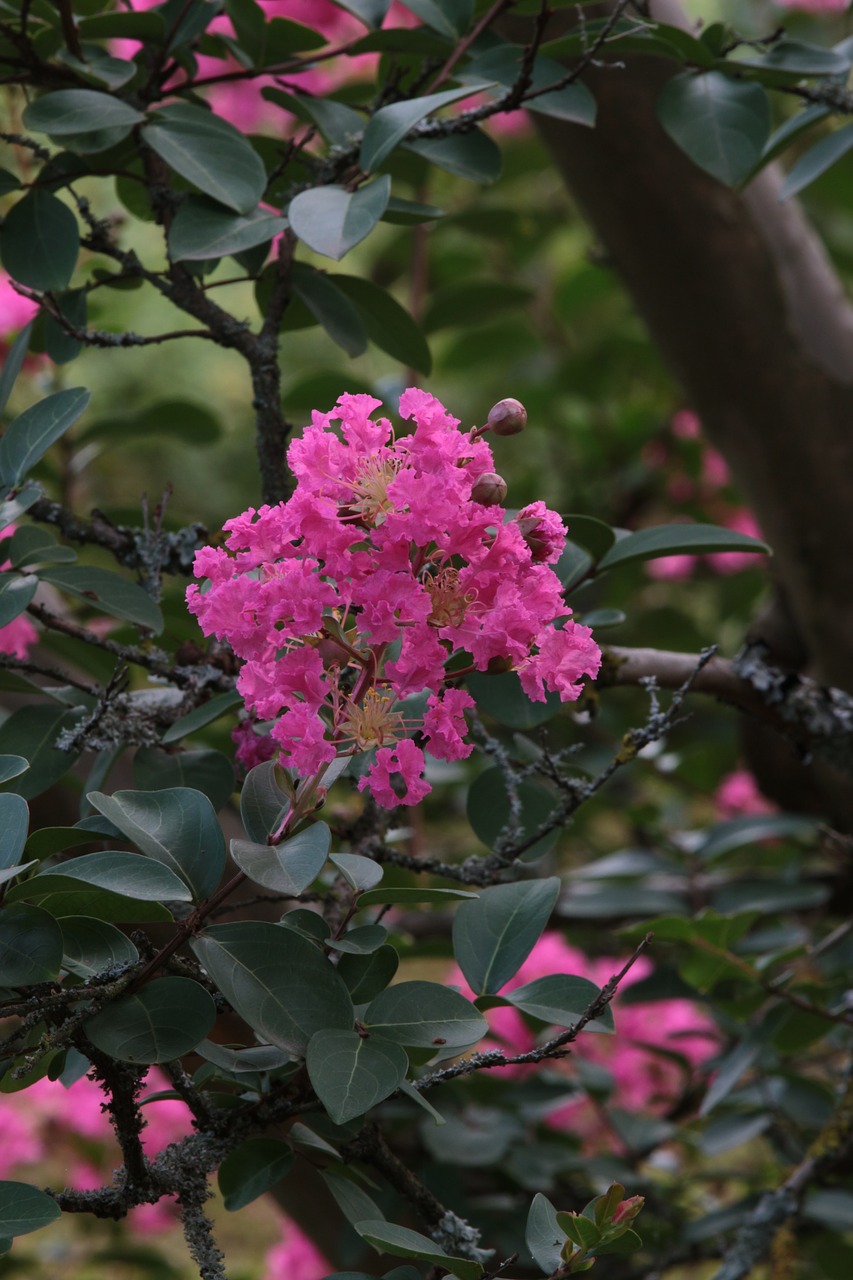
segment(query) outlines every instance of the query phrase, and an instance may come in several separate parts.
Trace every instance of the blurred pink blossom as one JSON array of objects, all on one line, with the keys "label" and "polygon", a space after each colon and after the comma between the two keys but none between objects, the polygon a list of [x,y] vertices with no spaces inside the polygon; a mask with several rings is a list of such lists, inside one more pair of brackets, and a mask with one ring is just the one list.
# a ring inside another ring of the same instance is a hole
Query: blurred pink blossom
[{"label": "blurred pink blossom", "polygon": [[266,1254],[264,1280],[323,1280],[332,1270],[332,1265],[296,1224],[288,1219],[282,1219],[283,1239]]},{"label": "blurred pink blossom", "polygon": [[[761,554],[740,551],[712,553],[706,558],[715,572],[725,575],[733,574],[761,563],[764,558]],[[730,513],[725,519],[725,526],[732,530],[759,539],[763,537],[761,529],[753,514],[746,507]]]},{"label": "blurred pink blossom", "polygon": [[37,304],[22,296],[14,289],[6,272],[0,271],[0,349],[24,327],[31,321],[38,310]]},{"label": "blurred pink blossom", "polygon": [[687,409],[678,410],[673,416],[670,425],[673,435],[681,439],[698,439],[701,434],[701,424],[698,416],[694,411]]},{"label": "blurred pink blossom", "polygon": [[745,769],[739,769],[725,776],[713,797],[721,818],[730,819],[735,817],[768,814],[776,811],[776,806],[762,794],[752,773]]},{"label": "blurred pink blossom", "polygon": [[647,562],[645,567],[647,575],[655,580],[680,582],[689,579],[692,575],[700,558],[690,554],[678,554],[670,556],[662,557]]},{"label": "blurred pink blossom", "polygon": [[841,13],[846,11],[849,6],[850,0],[774,0],[779,8],[788,9],[819,14],[824,13]]},{"label": "blurred pink blossom", "polygon": [[[33,623],[22,613],[5,626],[0,628],[0,652],[8,654],[22,660],[27,658],[32,647],[37,643],[38,633]],[[2,556],[2,543],[14,534],[16,526],[13,523],[0,532],[0,556]],[[0,564],[0,573],[11,567],[8,559]]]},{"label": "blurred pink blossom", "polygon": [[16,1170],[17,1166],[36,1162],[42,1158],[44,1151],[44,1144],[38,1133],[37,1117],[6,1104],[6,1098],[13,1098],[19,1095],[7,1095],[0,1099],[0,1178],[5,1179]]}]

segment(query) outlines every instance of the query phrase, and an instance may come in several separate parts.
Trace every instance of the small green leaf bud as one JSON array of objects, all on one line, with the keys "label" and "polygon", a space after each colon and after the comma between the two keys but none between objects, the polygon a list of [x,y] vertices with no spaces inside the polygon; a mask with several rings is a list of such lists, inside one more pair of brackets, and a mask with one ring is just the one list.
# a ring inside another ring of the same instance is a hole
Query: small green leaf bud
[{"label": "small green leaf bud", "polygon": [[505,398],[494,405],[488,414],[487,427],[499,436],[509,436],[522,432],[527,422],[527,412],[523,405],[517,400],[512,398]]},{"label": "small green leaf bud", "polygon": [[472,486],[471,499],[485,506],[501,505],[507,496],[507,484],[501,476],[493,472],[487,472],[480,475]]}]

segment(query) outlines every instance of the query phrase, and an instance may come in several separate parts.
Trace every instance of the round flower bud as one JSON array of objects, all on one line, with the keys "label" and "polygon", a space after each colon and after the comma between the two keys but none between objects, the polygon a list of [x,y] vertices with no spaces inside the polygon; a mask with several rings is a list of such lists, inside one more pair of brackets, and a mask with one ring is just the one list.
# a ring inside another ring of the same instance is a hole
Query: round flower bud
[{"label": "round flower bud", "polygon": [[497,436],[510,436],[521,432],[525,427],[527,420],[527,412],[523,405],[517,400],[512,398],[505,398],[493,406],[489,413],[487,420],[487,425]]},{"label": "round flower bud", "polygon": [[487,472],[481,474],[474,483],[471,494],[472,500],[486,506],[502,504],[507,495],[507,484],[501,476],[493,472]]}]

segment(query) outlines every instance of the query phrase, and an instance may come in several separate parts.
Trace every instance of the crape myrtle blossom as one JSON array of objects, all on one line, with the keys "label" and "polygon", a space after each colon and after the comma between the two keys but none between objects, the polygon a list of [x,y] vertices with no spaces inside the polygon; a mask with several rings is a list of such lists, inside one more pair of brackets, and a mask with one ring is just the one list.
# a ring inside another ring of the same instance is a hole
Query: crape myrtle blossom
[{"label": "crape myrtle blossom", "polygon": [[[304,778],[319,775],[336,756],[375,750],[375,756],[360,784],[383,806],[417,803],[431,789],[423,779],[424,747],[439,760],[459,760],[471,754],[464,717],[474,700],[458,683],[466,670],[516,670],[527,696],[541,702],[549,689],[568,702],[580,696],[583,676],[596,676],[601,656],[589,629],[573,622],[553,568],[565,545],[566,530],[559,516],[537,501],[510,518],[495,498],[501,489],[483,427],[465,432],[434,396],[413,387],[400,397],[400,417],[415,424],[412,433],[397,436],[387,418],[371,418],[382,402],[367,394],[341,396],[331,413],[314,412],[312,423],[289,447],[287,459],[298,484],[288,502],[251,510],[225,523],[226,547],[205,547],[196,554],[195,575],[208,583],[188,588],[187,603],[205,633],[227,641],[243,664],[237,684],[251,718],[274,722],[270,732],[282,763]],[[495,415],[495,430],[503,435],[500,413]]]}]

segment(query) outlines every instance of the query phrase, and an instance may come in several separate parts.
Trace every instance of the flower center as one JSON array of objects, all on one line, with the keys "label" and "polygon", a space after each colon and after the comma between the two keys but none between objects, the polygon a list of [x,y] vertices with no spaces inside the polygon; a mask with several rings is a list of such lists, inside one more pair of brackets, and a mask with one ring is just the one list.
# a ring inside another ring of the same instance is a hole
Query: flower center
[{"label": "flower center", "polygon": [[476,599],[476,591],[472,590],[465,591],[460,584],[458,570],[449,565],[423,581],[430,596],[432,608],[427,622],[436,628],[449,627],[460,627],[469,608]]},{"label": "flower center", "polygon": [[346,700],[346,714],[338,726],[338,735],[345,740],[353,741],[359,750],[368,750],[398,741],[405,731],[404,716],[398,711],[393,710],[393,700],[391,696],[370,688],[359,705],[350,699]]},{"label": "flower center", "polygon": [[383,523],[388,512],[394,510],[394,504],[388,494],[388,486],[395,479],[400,468],[403,464],[403,460],[388,454],[371,456],[360,459],[355,479],[352,483],[354,498],[351,509],[357,513],[366,524],[375,526]]}]

